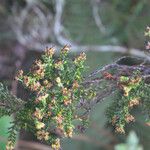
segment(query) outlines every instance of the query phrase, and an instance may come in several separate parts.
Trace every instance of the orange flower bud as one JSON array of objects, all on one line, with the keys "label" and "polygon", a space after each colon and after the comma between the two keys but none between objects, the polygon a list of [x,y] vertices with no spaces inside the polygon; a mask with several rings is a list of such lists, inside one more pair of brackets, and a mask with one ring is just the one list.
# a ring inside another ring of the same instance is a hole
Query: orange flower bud
[{"label": "orange flower bud", "polygon": [[53,47],[49,48],[46,48],[45,53],[46,55],[52,57],[53,56],[55,52],[55,48]]},{"label": "orange flower bud", "polygon": [[132,122],[136,121],[135,120],[135,118],[131,115],[130,114],[126,116],[125,119],[127,123]]},{"label": "orange flower bud", "polygon": [[124,128],[118,126],[115,128],[115,132],[119,133],[124,134],[125,132]]}]

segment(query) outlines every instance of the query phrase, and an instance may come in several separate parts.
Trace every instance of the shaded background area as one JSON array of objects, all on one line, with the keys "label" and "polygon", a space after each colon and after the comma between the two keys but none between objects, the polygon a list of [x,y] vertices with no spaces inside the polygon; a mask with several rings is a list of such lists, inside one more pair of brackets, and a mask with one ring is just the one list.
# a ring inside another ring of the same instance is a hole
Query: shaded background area
[{"label": "shaded background area", "polygon": [[[17,89],[17,85],[13,80],[17,70],[21,68],[27,70],[34,60],[39,57],[46,46],[55,45],[58,47],[67,44],[71,44],[73,52],[84,51],[88,50],[87,55],[87,61],[86,63],[89,67],[88,73],[104,65],[112,62],[122,55],[129,55],[127,52],[136,47],[139,57],[141,53],[140,49],[144,49],[145,40],[144,35],[145,26],[149,25],[150,19],[149,15],[150,13],[150,4],[149,0],[128,0],[124,1],[116,0],[59,0],[35,0],[0,0],[0,81],[7,85],[13,93],[26,99],[26,95],[23,95],[23,91]],[[91,113],[91,122],[85,134],[76,136],[71,139],[64,139],[62,143],[63,149],[67,150],[72,149],[76,150],[87,149],[95,149],[108,150],[113,149],[113,145],[124,140],[125,136],[118,136],[113,133],[110,127],[106,127],[106,123],[105,110],[112,101],[113,97],[110,97],[97,105]],[[139,110],[134,112],[138,118],[136,122],[129,126],[128,124],[127,131],[134,129],[140,139],[146,150],[148,150],[150,146],[149,142],[150,140],[150,129],[142,123],[143,118],[140,114],[140,107]],[[9,126],[10,118],[2,118],[0,121],[0,148],[5,145],[7,134],[6,126]],[[24,133],[21,137],[26,140],[31,138],[29,137],[24,137]],[[120,49],[120,53],[117,49],[118,45]],[[81,49],[83,45],[85,49]],[[122,54],[123,47],[124,49]]]}]

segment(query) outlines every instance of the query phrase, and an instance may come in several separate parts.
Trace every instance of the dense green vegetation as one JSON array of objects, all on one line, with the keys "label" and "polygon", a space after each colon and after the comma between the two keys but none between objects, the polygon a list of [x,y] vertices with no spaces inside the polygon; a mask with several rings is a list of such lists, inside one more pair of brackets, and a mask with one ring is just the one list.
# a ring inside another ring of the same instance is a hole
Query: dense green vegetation
[{"label": "dense green vegetation", "polygon": [[[150,16],[149,18],[150,10],[150,4],[149,0],[132,0],[127,0],[123,2],[118,0],[102,0],[101,3],[97,3],[99,9],[98,11],[101,18],[103,24],[106,29],[106,34],[101,33],[95,23],[92,13],[92,9],[91,0],[66,0],[66,3],[63,15],[63,19],[62,22],[65,28],[66,33],[68,37],[79,44],[85,44],[89,45],[98,44],[106,44],[123,45],[127,47],[143,48],[145,39],[144,36],[143,31],[150,21]],[[0,30],[0,47],[2,51],[6,48],[11,47],[17,42],[11,27],[10,18],[12,14],[12,7],[15,3],[19,5],[20,8],[24,8],[27,2],[19,0],[15,2],[8,0],[1,0],[0,13],[0,24],[1,22]],[[112,62],[122,55],[115,53],[109,53],[87,52],[87,64],[89,68],[88,72],[90,72],[97,68],[99,68],[104,65]],[[150,147],[149,143],[150,135],[149,136],[150,129],[142,123],[145,118],[140,113],[142,108],[138,108],[138,110],[132,110],[138,119],[136,121],[133,125],[129,125],[125,128],[128,131],[134,128],[146,150]],[[102,103],[97,104],[97,105],[92,112],[91,117],[91,122],[95,122],[100,130],[109,131],[112,129],[105,129],[104,127],[106,124],[105,111],[108,105],[110,105],[114,97],[110,97]],[[99,149],[100,145],[95,146],[95,143],[88,144],[84,142],[73,139],[64,140],[63,144],[63,148],[67,150],[74,147],[74,149]],[[93,137],[98,136],[98,140],[102,145],[110,142],[111,138],[102,134],[102,132],[97,133],[92,126],[87,129],[86,136]],[[50,1],[46,0],[41,0],[42,4],[43,3],[55,15],[54,0]],[[115,135],[117,139],[124,140],[124,136]],[[2,124],[0,128],[4,129]],[[3,130],[4,134],[8,132]],[[49,41],[51,42],[51,38]]]}]

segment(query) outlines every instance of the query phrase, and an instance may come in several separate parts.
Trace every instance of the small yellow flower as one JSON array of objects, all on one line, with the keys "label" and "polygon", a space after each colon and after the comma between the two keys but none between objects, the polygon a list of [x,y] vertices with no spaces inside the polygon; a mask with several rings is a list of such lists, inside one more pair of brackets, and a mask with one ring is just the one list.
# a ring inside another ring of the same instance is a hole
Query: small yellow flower
[{"label": "small yellow flower", "polygon": [[43,72],[45,72],[44,65],[43,65],[41,60],[36,60],[33,65],[31,69],[31,73],[32,72],[34,76],[40,76],[38,77],[43,78],[45,73]]},{"label": "small yellow flower", "polygon": [[36,99],[35,98],[35,103],[44,102],[49,95],[46,93],[41,94],[43,95],[38,95]]},{"label": "small yellow flower", "polygon": [[114,115],[111,122],[112,122],[112,125],[116,125],[115,124],[118,118],[116,115]]},{"label": "small yellow flower", "polygon": [[63,48],[62,50],[61,48],[61,51],[63,54],[67,54],[69,51],[70,50],[70,46],[69,45],[65,45]]},{"label": "small yellow flower", "polygon": [[133,116],[129,114],[129,115],[126,116],[125,119],[127,123],[132,122],[136,121],[135,120],[134,116]]},{"label": "small yellow flower", "polygon": [[130,108],[131,108],[140,104],[140,98],[135,98],[131,100],[130,100],[129,104],[128,104]]},{"label": "small yellow flower", "polygon": [[73,127],[68,127],[66,131],[66,136],[71,138],[73,134]]},{"label": "small yellow flower", "polygon": [[52,112],[48,111],[47,113],[47,117],[50,117],[52,114]]},{"label": "small yellow flower", "polygon": [[49,138],[49,132],[43,131],[45,130],[39,130],[41,131],[37,131],[37,139],[42,140],[43,138],[46,142]]},{"label": "small yellow flower", "polygon": [[63,85],[61,82],[61,81],[60,77],[57,77],[56,79],[56,83],[57,82],[59,87],[62,87]]},{"label": "small yellow flower", "polygon": [[64,118],[63,117],[61,114],[58,114],[55,118],[55,119],[58,124],[62,124]]},{"label": "small yellow flower", "polygon": [[119,133],[124,134],[125,132],[124,128],[122,127],[117,126],[115,129],[115,132]]},{"label": "small yellow flower", "polygon": [[58,84],[62,82],[61,81],[60,77],[58,77],[57,76],[56,81]]},{"label": "small yellow flower", "polygon": [[78,82],[76,81],[74,81],[72,87],[73,89],[77,89],[79,86]]},{"label": "small yellow flower", "polygon": [[52,144],[52,146],[51,146],[53,150],[59,150],[60,148],[60,139],[58,137]]},{"label": "small yellow flower", "polygon": [[56,100],[53,98],[51,101],[51,105],[54,106],[56,105]]},{"label": "small yellow flower", "polygon": [[53,47],[49,48],[46,48],[45,53],[46,55],[52,57],[53,56],[55,52],[55,48]]},{"label": "small yellow flower", "polygon": [[123,85],[124,96],[127,96],[125,97],[129,96],[129,92],[131,91],[132,87],[124,86]]},{"label": "small yellow flower", "polygon": [[24,76],[23,79],[23,83],[24,83],[26,87],[28,87],[31,81],[29,77],[28,76]]},{"label": "small yellow flower", "polygon": [[133,79],[131,79],[130,83],[131,81],[131,84],[139,83],[141,81],[141,77],[137,77]]},{"label": "small yellow flower", "polygon": [[41,129],[45,127],[45,124],[43,122],[37,121],[36,122],[36,129]]},{"label": "small yellow flower", "polygon": [[145,34],[143,35],[147,36],[150,36],[150,28],[149,25],[146,29]]},{"label": "small yellow flower", "polygon": [[68,89],[66,88],[62,88],[62,91],[63,95],[66,95],[64,96],[68,95]]},{"label": "small yellow flower", "polygon": [[6,146],[6,150],[13,150],[14,148],[14,143],[12,141],[8,141]]},{"label": "small yellow flower", "polygon": [[52,83],[47,80],[45,80],[44,79],[43,84],[46,88],[50,88],[54,85]]},{"label": "small yellow flower", "polygon": [[36,110],[33,115],[35,117],[40,120],[43,118],[43,115],[40,109],[36,108]]},{"label": "small yellow flower", "polygon": [[76,59],[75,57],[74,63],[77,64],[81,62],[86,60],[86,54],[83,52],[81,53],[80,54]]},{"label": "small yellow flower", "polygon": [[38,91],[39,90],[41,86],[40,82],[35,82],[30,85],[30,89],[33,91]]},{"label": "small yellow flower", "polygon": [[19,70],[15,78],[17,80],[18,80],[23,77],[23,70]]},{"label": "small yellow flower", "polygon": [[63,67],[63,62],[61,61],[57,61],[54,65],[56,69],[60,69],[60,71]]},{"label": "small yellow flower", "polygon": [[72,100],[70,99],[64,99],[64,101],[63,101],[65,106],[69,106],[67,105],[71,104]]}]

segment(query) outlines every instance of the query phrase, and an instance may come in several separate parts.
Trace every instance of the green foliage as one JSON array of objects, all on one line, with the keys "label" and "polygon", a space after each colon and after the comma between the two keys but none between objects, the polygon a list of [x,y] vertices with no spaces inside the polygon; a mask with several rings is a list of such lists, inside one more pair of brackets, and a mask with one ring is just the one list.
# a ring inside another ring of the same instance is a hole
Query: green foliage
[{"label": "green foliage", "polygon": [[[15,112],[15,117],[9,132],[8,142],[6,146],[7,150],[12,150],[15,144],[17,133],[21,128],[31,132],[40,140],[50,145],[54,149],[60,149],[60,139],[65,137],[70,138],[75,133],[76,129],[83,131],[88,124],[88,116],[91,109],[94,105],[113,93],[113,92],[117,90],[117,96],[112,105],[109,107],[107,112],[108,120],[114,127],[116,132],[125,133],[124,127],[127,123],[135,121],[135,117],[131,113],[132,109],[137,106],[142,106],[145,112],[146,118],[146,124],[149,125],[150,117],[150,101],[149,103],[150,86],[140,70],[133,66],[129,66],[130,72],[129,70],[128,75],[124,75],[124,65],[120,64],[111,64],[106,66],[100,70],[84,79],[83,77],[83,73],[85,69],[84,63],[86,56],[83,52],[77,57],[73,59],[69,57],[68,52],[70,48],[68,46],[64,46],[59,55],[55,56],[55,51],[54,47],[46,49],[40,60],[36,60],[27,74],[20,70],[16,78],[29,92],[29,98],[27,102],[22,101],[14,96],[1,84],[0,88],[1,114],[4,115],[10,115]],[[123,69],[118,76],[118,74],[114,67],[118,67],[120,70]],[[147,72],[147,66],[141,66],[145,68]],[[106,71],[107,69],[111,72],[112,70],[112,74]]]},{"label": "green foliage", "polygon": [[150,95],[150,84],[146,83],[148,84],[144,84],[144,83],[140,85],[139,90],[136,91],[136,95],[140,95],[140,96],[142,103],[141,102],[143,111],[145,113],[146,119],[146,123],[149,127],[150,125],[150,99],[149,101]]},{"label": "green foliage", "polygon": [[[150,103],[149,99],[150,93],[150,85],[144,82],[146,81],[142,80],[141,79],[136,77],[131,79],[131,78],[126,77],[122,76],[119,83],[120,92],[118,93],[116,98],[112,104],[108,109],[107,114],[110,125],[111,123],[114,127],[116,132],[123,133],[125,133],[124,129],[126,124],[131,122],[135,121],[135,117],[132,115],[131,114],[131,110],[136,107],[138,106],[142,106],[142,108],[145,113],[145,115],[148,117],[144,120],[147,122],[147,120],[150,120]],[[146,124],[149,125],[149,123]]]},{"label": "green foliage", "polygon": [[8,133],[8,128],[10,127],[10,123],[8,122],[12,121],[12,118],[7,116],[3,116],[5,117],[0,118],[0,137],[1,135],[0,146],[1,150],[5,150],[6,148],[5,149],[6,141],[5,139],[8,137],[9,134]]},{"label": "green foliage", "polygon": [[80,100],[85,94],[84,89],[81,83],[83,80],[84,62],[86,58],[86,54],[82,53],[77,57],[73,61],[68,55],[69,47],[65,46],[61,51],[60,56],[56,57],[54,56],[55,50],[54,48],[46,49],[40,60],[35,61],[30,71],[27,75],[23,75],[23,71],[21,69],[18,73],[16,79],[20,81],[30,92],[30,98],[19,111],[16,112],[14,122],[12,122],[12,126],[9,131],[10,135],[8,139],[7,149],[12,149],[14,145],[17,131],[21,128],[29,131],[34,133],[38,140],[44,141],[51,145],[53,149],[60,149],[60,137],[72,137],[75,128],[74,121],[80,122],[85,125],[87,124],[86,118],[78,118],[79,112],[75,109]]},{"label": "green foliage", "polygon": [[9,128],[8,133],[9,133],[8,140],[6,147],[6,150],[9,150],[14,149],[14,145],[16,141],[17,135],[20,128],[18,125],[18,122],[12,122],[12,126]]},{"label": "green foliage", "polygon": [[24,103],[24,101],[23,101],[12,94],[11,94],[7,88],[1,83],[0,84],[0,107],[1,105],[0,110],[0,117],[4,116],[5,115],[10,115],[20,108]]}]

